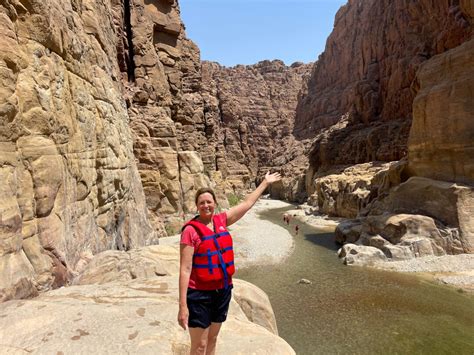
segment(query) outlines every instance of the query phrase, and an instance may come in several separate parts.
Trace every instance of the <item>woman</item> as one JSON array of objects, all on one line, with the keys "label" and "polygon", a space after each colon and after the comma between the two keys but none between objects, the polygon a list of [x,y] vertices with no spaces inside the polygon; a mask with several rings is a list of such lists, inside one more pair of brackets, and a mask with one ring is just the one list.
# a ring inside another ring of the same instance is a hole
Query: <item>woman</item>
[{"label": "woman", "polygon": [[180,254],[179,304],[178,323],[184,329],[189,328],[191,339],[191,354],[215,354],[217,337],[222,324],[226,319],[231,297],[232,283],[232,275],[234,271],[233,258],[232,240],[226,228],[239,220],[255,203],[269,185],[281,179],[279,173],[267,173],[263,182],[238,205],[225,212],[215,215],[214,212],[217,204],[214,192],[210,189],[204,188],[197,191],[195,200],[199,215],[184,225],[181,237]]}]

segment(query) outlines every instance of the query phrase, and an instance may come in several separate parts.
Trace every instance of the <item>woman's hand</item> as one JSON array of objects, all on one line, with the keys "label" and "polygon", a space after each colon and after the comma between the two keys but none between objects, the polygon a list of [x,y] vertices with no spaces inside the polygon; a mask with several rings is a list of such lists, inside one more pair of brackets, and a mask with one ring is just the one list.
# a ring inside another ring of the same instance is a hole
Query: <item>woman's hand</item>
[{"label": "woman's hand", "polygon": [[265,176],[265,180],[268,184],[272,184],[273,183],[281,180],[281,176],[280,173],[277,172],[270,174],[270,172],[267,172]]},{"label": "woman's hand", "polygon": [[267,172],[264,179],[258,187],[254,191],[247,195],[245,199],[240,203],[236,206],[232,207],[229,211],[226,212],[227,218],[227,227],[238,221],[255,203],[268,186],[277,181],[281,180],[281,176],[278,172],[270,174],[270,172]]},{"label": "woman's hand", "polygon": [[189,311],[186,305],[180,305],[177,319],[180,326],[185,330],[186,330],[188,325]]}]

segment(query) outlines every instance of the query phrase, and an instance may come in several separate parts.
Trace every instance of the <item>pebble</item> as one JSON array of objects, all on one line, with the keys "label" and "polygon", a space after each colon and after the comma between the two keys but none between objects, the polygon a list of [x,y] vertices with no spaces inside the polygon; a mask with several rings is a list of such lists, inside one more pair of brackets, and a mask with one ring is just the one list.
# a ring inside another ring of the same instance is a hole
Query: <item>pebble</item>
[{"label": "pebble", "polygon": [[301,279],[296,283],[301,284],[312,284],[312,282],[310,280],[303,278]]}]

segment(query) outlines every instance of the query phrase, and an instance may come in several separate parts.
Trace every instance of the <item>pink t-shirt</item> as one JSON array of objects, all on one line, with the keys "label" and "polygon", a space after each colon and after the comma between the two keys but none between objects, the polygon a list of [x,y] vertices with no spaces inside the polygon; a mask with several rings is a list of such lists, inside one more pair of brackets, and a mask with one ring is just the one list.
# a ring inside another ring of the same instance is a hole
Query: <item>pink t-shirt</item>
[{"label": "pink t-shirt", "polygon": [[[212,282],[200,282],[197,278],[193,269],[191,273],[188,287],[193,289],[206,290],[210,290],[221,289],[225,287],[224,280],[220,281]],[[201,238],[193,226],[187,226],[181,234],[181,239],[180,243],[183,244],[194,247],[194,252],[196,253],[201,242]],[[216,215],[216,217],[219,218],[222,225],[227,226],[227,216],[225,212]],[[230,276],[229,281],[229,285],[232,284],[232,279]]]}]

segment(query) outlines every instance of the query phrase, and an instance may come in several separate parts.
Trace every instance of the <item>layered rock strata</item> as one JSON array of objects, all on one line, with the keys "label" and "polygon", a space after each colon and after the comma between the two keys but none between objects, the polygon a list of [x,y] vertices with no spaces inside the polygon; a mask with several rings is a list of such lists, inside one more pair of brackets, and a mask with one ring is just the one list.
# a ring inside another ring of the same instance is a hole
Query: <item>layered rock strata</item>
[{"label": "layered rock strata", "polygon": [[[413,123],[410,133],[408,164],[407,174],[417,175],[393,189],[387,196],[373,201],[361,215],[359,221],[342,224],[338,227],[337,235],[340,242],[358,243],[378,248],[391,260],[399,260],[419,256],[470,253],[474,253],[474,178],[472,174],[472,142],[474,138],[472,88],[473,65],[470,61],[474,50],[473,39],[455,48],[432,58],[423,65],[418,74],[419,91],[415,99]],[[349,253],[343,250],[343,256],[360,254],[358,249]]]},{"label": "layered rock strata", "polygon": [[112,15],[115,5],[105,1],[6,1],[0,3],[1,52],[0,57],[0,175],[2,183],[0,191],[0,300],[33,296],[39,291],[68,284],[72,274],[81,270],[92,255],[107,249],[126,249],[156,242],[146,216],[145,200],[132,149],[132,138],[125,102],[122,95],[121,74],[117,63],[116,32]]},{"label": "layered rock strata", "polygon": [[[137,1],[128,3],[120,15],[124,21],[119,23],[123,35],[119,40],[126,54],[120,60],[125,87],[125,92],[134,140],[134,151],[146,196],[148,210],[155,229],[162,235],[174,232],[183,221],[183,215],[194,211],[194,190],[204,186],[215,186],[211,172],[205,170],[199,150],[207,145],[204,129],[203,100],[200,93],[201,83],[201,73],[199,51],[196,45],[185,37],[184,27],[180,19],[177,1]],[[175,216],[168,220],[168,232],[163,229],[164,216]],[[225,197],[220,199],[225,206]]]},{"label": "layered rock strata", "polygon": [[[321,166],[330,166],[338,164],[355,164],[378,160],[385,161],[398,160],[406,155],[408,134],[411,121],[413,100],[416,94],[412,87],[419,65],[433,56],[455,47],[467,40],[472,32],[467,8],[468,0],[460,3],[444,0],[435,2],[427,0],[413,2],[405,0],[390,1],[386,0],[351,0],[337,12],[333,31],[327,41],[325,51],[319,58],[308,84],[308,93],[299,101],[295,125],[295,136],[302,138],[316,137],[310,157],[310,165],[316,170]],[[348,121],[325,134],[319,133],[344,120]]]},{"label": "layered rock strata", "polygon": [[474,184],[474,106],[473,102],[474,84],[474,39],[471,40],[441,55],[436,56],[422,66],[417,75],[417,85],[419,89],[413,105],[413,122],[408,143],[409,153],[409,174],[417,176],[421,176],[433,179],[470,184]]},{"label": "layered rock strata", "polygon": [[[217,159],[217,168],[232,188],[238,191],[256,182],[257,178],[270,169],[287,171],[289,176],[298,175],[305,167],[306,160],[303,156],[304,144],[295,140],[292,135],[296,105],[313,65],[296,62],[288,67],[281,60],[259,62],[254,65],[239,65],[231,68],[227,68],[211,62],[203,62],[203,95],[205,102],[206,129],[210,132],[215,132],[214,137],[209,143],[218,151],[224,151],[226,159]],[[211,159],[206,159],[205,164],[212,164]]]},{"label": "layered rock strata", "polygon": [[163,235],[163,221],[168,225],[168,235],[177,231],[184,218],[195,212],[194,193],[199,187],[210,186],[216,189],[221,207],[227,207],[227,193],[238,194],[255,183],[260,167],[265,172],[269,167],[280,166],[290,161],[296,153],[288,155],[287,151],[301,151],[301,146],[291,138],[297,97],[305,77],[309,72],[311,65],[296,63],[287,68],[281,61],[265,61],[252,66],[222,67],[215,63],[201,63],[197,46],[187,39],[179,15],[178,5],[175,1],[163,2],[149,2],[137,1],[129,4],[121,15],[125,20],[121,27],[123,35],[118,45],[126,55],[119,57],[126,89],[126,94],[134,141],[134,150],[147,199],[147,205],[155,228]]}]

